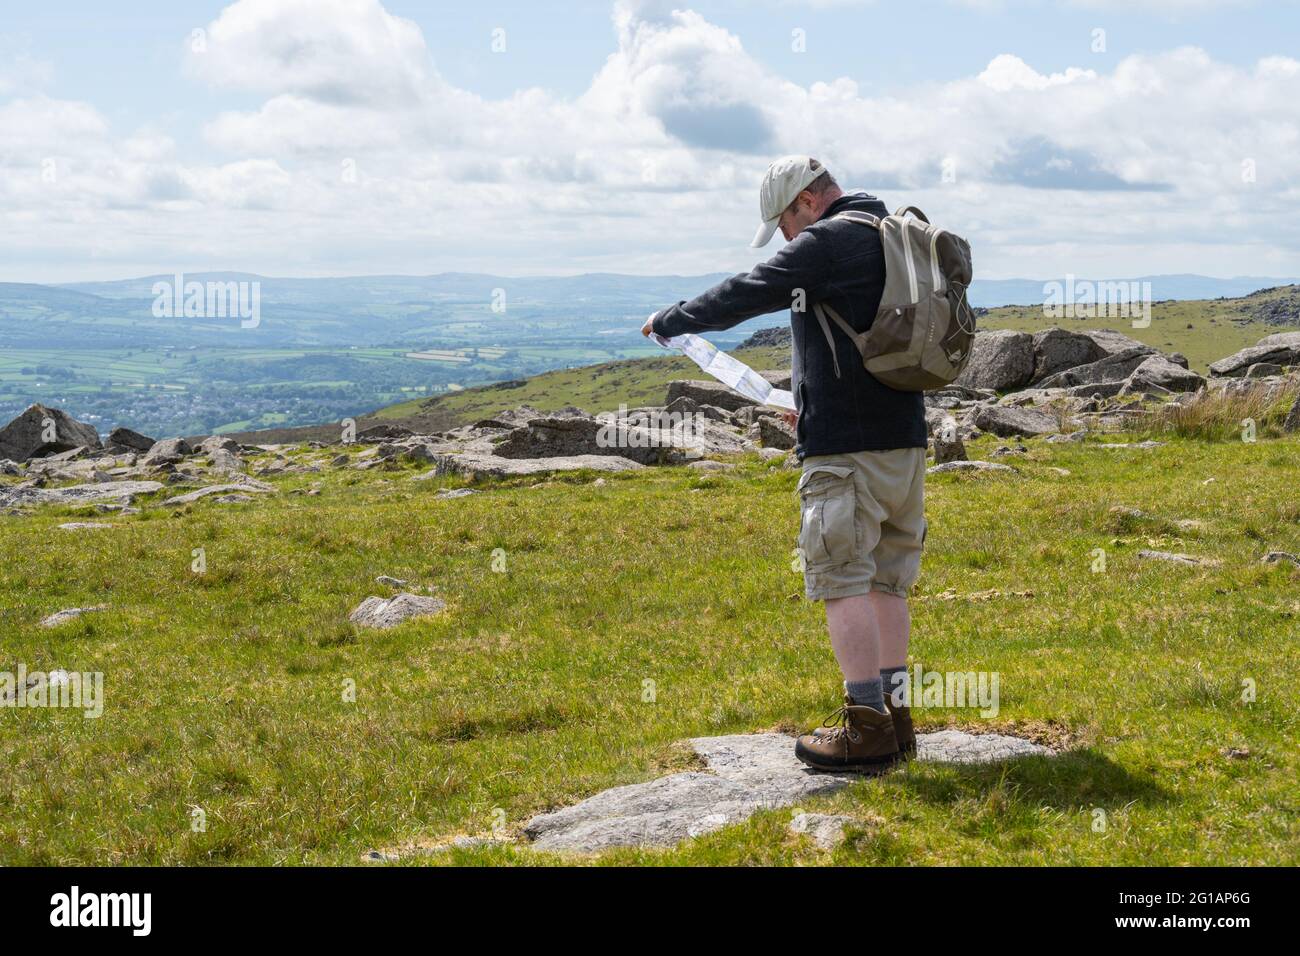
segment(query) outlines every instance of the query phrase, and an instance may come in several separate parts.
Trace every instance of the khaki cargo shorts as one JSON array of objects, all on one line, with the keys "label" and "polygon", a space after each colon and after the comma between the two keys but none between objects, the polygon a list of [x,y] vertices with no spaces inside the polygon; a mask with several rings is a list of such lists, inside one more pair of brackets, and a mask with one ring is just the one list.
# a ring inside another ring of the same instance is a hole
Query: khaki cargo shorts
[{"label": "khaki cargo shorts", "polygon": [[873,589],[905,597],[919,575],[921,555],[927,528],[924,512],[925,447],[806,457],[798,487],[802,516],[798,543],[804,566],[806,596],[812,601],[866,594]]}]

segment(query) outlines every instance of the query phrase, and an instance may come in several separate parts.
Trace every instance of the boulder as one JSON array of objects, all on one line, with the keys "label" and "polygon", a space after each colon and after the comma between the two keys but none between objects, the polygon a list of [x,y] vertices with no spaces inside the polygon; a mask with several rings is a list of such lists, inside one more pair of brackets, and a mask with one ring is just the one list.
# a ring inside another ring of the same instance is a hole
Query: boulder
[{"label": "boulder", "polygon": [[1082,365],[1089,364],[1104,357],[1108,353],[1091,336],[1058,328],[1052,328],[1033,334],[1034,369],[1031,383],[1035,383],[1059,372]]},{"label": "boulder", "polygon": [[752,400],[716,381],[686,380],[674,380],[669,383],[665,405],[671,405],[674,400],[684,396],[693,399],[696,403],[713,405],[729,411],[737,411],[753,404]]},{"label": "boulder", "polygon": [[792,372],[788,370],[762,370],[757,373],[770,384],[775,388],[787,391],[791,389],[792,381]]},{"label": "boulder", "polygon": [[1210,364],[1209,369],[1212,375],[1230,377],[1243,376],[1251,366],[1260,363],[1268,363],[1280,366],[1300,365],[1300,332],[1278,333],[1264,337],[1256,344]]},{"label": "boulder", "polygon": [[933,433],[933,440],[935,459],[935,463],[939,465],[951,462],[968,460],[968,455],[957,424],[954,419],[948,418],[937,426]]},{"label": "boulder", "polygon": [[84,446],[97,449],[101,447],[99,436],[93,427],[76,420],[61,410],[34,403],[0,430],[0,459],[8,459],[19,462]]},{"label": "boulder", "polygon": [[394,627],[412,618],[432,615],[441,612],[446,606],[445,602],[438,598],[404,592],[387,599],[374,596],[369,597],[353,610],[349,617],[350,621],[360,627],[386,629]]},{"label": "boulder", "polygon": [[994,405],[978,407],[968,421],[981,431],[990,432],[1000,437],[1024,436],[1029,437],[1054,433],[1060,431],[1058,420],[1054,416],[1029,408],[1020,408]]},{"label": "boulder", "polygon": [[229,493],[243,493],[247,492],[268,493],[274,488],[261,482],[253,483],[248,483],[214,485],[191,491],[162,501],[163,506],[174,506],[188,504],[212,495],[221,495]]},{"label": "boulder", "polygon": [[204,439],[193,447],[197,453],[209,456],[219,450],[235,455],[241,454],[241,444],[226,436],[213,435]]},{"label": "boulder", "polygon": [[797,442],[794,430],[781,418],[769,415],[758,418],[759,436],[760,440],[764,447],[787,450],[794,448]]},{"label": "boulder", "polygon": [[1161,389],[1173,392],[1195,392],[1203,386],[1205,381],[1202,376],[1170,361],[1162,355],[1158,353],[1149,356],[1133,370],[1118,393],[1122,396],[1139,393],[1146,393]]},{"label": "boulder", "polygon": [[1136,350],[1148,354],[1155,353],[1156,349],[1122,333],[1111,330],[1089,330],[1082,333],[1090,338],[1102,350],[1105,355],[1111,355]]},{"label": "boulder", "polygon": [[1247,379],[1266,378],[1281,375],[1283,371],[1282,366],[1269,362],[1258,362],[1248,367],[1244,374]]},{"label": "boulder", "polygon": [[1034,339],[1027,333],[1010,330],[994,330],[976,332],[970,362],[955,382],[960,387],[1010,391],[1027,385],[1035,373]]},{"label": "boulder", "polygon": [[142,464],[147,467],[156,467],[166,464],[176,464],[182,461],[187,455],[191,454],[193,450],[186,440],[182,438],[174,438],[157,441],[151,448],[142,460]]},{"label": "boulder", "polygon": [[106,610],[108,605],[102,604],[93,606],[68,608],[56,612],[48,616],[41,621],[41,627],[52,628],[89,613],[94,613]]},{"label": "boulder", "polygon": [[108,437],[108,443],[116,448],[127,449],[138,452],[147,452],[155,443],[155,439],[143,435],[125,427],[119,427],[111,431]]},{"label": "boulder", "polygon": [[1145,346],[1140,349],[1135,348],[1111,353],[1094,362],[1057,373],[1038,383],[1039,388],[1068,388],[1081,385],[1095,385],[1106,382],[1123,381],[1150,356],[1156,351]]},{"label": "boulder", "polygon": [[1295,433],[1300,432],[1300,396],[1297,396],[1283,422],[1282,429],[1284,433]]}]

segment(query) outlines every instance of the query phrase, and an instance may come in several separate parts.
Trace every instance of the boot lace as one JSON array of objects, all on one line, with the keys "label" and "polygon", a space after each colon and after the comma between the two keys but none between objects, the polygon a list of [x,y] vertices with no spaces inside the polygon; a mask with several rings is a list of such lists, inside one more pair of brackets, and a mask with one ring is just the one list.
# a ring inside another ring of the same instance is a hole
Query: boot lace
[{"label": "boot lace", "polygon": [[861,735],[853,726],[850,720],[849,712],[847,706],[842,706],[824,720],[822,726],[829,730],[822,737],[829,741],[845,737],[853,743],[858,743],[861,739]]}]

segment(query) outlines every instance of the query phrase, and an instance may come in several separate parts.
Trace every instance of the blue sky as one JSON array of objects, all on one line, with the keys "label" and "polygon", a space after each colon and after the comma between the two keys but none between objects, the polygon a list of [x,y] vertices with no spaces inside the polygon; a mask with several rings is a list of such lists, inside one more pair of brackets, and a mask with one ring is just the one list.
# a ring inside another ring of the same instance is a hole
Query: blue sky
[{"label": "blue sky", "polygon": [[[401,0],[243,0],[239,3],[142,0],[121,4],[53,1],[9,6],[0,28],[0,199],[6,200],[3,280],[66,281],[205,267],[298,275],[465,270],[518,274],[594,271],[699,272],[747,268],[759,177],[767,161],[784,152],[812,152],[842,171],[845,185],[876,190],[890,203],[917,202],[972,238],[987,277],[1174,272],[1289,274],[1297,270],[1300,177],[1296,177],[1299,3],[1240,0],[821,2],[420,3]],[[497,28],[504,29],[505,50],[491,49]],[[1228,242],[1224,227],[1252,233]]]}]

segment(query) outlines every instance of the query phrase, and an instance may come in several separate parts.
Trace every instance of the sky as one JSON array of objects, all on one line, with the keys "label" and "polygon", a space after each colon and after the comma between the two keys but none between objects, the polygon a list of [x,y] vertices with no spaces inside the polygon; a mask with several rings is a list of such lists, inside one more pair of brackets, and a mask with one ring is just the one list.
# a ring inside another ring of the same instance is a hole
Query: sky
[{"label": "sky", "polygon": [[506,276],[599,272],[691,274],[745,270],[780,247],[751,250],[762,172],[776,156],[799,152],[823,159],[845,188],[867,189],[893,207],[912,204],[971,241],[977,278],[1131,277],[1164,272],[1288,277],[1300,271],[1300,3],[1293,0],[733,0],[422,3],[411,0],[139,0],[114,4],[84,0],[4,1],[0,17],[0,281],[53,283],[215,270],[289,276],[487,272]]}]

